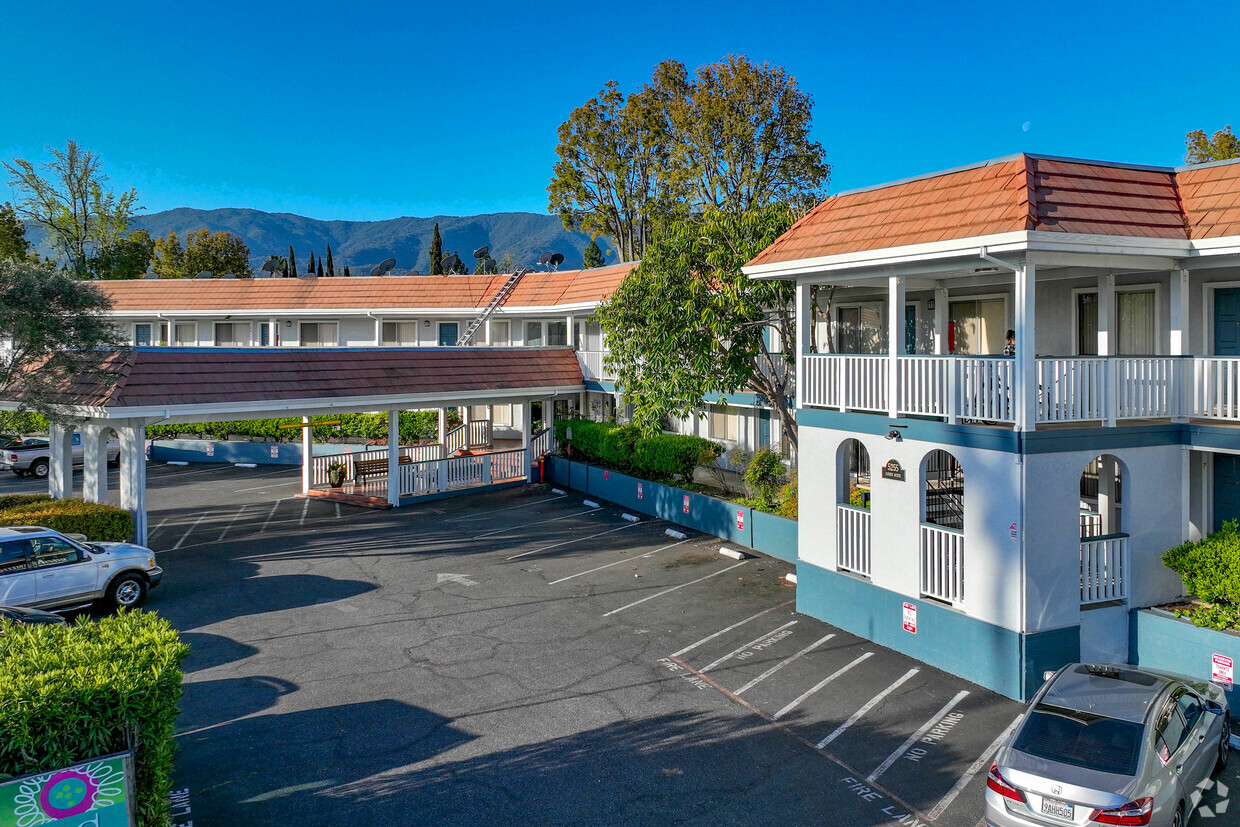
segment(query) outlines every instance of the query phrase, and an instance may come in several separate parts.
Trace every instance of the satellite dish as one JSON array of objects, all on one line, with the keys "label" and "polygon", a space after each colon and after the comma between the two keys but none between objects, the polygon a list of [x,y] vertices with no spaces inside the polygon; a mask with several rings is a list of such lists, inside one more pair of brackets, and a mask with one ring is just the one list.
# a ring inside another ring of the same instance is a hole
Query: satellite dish
[{"label": "satellite dish", "polygon": [[277,259],[269,259],[261,266],[261,271],[273,273],[280,267],[280,261]]},{"label": "satellite dish", "polygon": [[381,276],[386,275],[396,266],[396,258],[388,258],[384,260],[375,268],[378,272],[372,271],[372,275],[377,275]]},{"label": "satellite dish", "polygon": [[488,255],[482,262],[484,274],[496,274],[498,267],[496,260]]},{"label": "satellite dish", "polygon": [[382,265],[378,265],[371,269],[369,276],[383,276],[383,269]]},{"label": "satellite dish", "polygon": [[236,275],[233,273],[228,273],[221,276],[221,278],[226,279],[235,279]]},{"label": "satellite dish", "polygon": [[565,256],[559,253],[555,253],[550,256],[549,261],[550,266],[554,269],[558,268],[558,266],[564,262]]},{"label": "satellite dish", "polygon": [[208,279],[213,277],[213,274],[209,271],[202,271],[195,275],[195,279]]},{"label": "satellite dish", "polygon": [[476,259],[481,259],[489,257],[489,246],[483,246],[473,251],[473,257]]},{"label": "satellite dish", "polygon": [[544,252],[539,256],[538,263],[541,265],[548,265],[550,261],[552,254],[549,252]]},{"label": "satellite dish", "polygon": [[160,275],[156,272],[152,271],[144,274],[142,279],[158,279]]}]

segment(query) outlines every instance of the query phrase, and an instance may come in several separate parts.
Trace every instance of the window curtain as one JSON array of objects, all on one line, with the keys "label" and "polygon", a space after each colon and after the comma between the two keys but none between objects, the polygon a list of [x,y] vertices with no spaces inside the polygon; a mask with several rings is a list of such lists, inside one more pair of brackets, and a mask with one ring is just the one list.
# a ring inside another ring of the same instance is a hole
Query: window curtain
[{"label": "window curtain", "polygon": [[1157,351],[1155,328],[1155,293],[1151,291],[1116,293],[1118,323],[1118,353],[1122,355],[1154,355]]}]

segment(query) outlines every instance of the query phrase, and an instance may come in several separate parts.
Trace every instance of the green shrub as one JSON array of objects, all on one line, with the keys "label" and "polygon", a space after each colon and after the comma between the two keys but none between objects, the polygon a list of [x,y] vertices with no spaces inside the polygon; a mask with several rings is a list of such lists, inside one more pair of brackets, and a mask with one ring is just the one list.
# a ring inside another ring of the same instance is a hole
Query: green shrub
[{"label": "green shrub", "polygon": [[[147,439],[172,439],[181,434],[195,434],[200,438],[221,441],[233,435],[290,441],[301,440],[301,428],[281,428],[280,425],[301,425],[301,417],[152,426],[147,428]],[[352,438],[387,441],[387,413],[354,413],[330,417],[340,420],[340,424],[312,427],[314,439],[320,441],[331,439]],[[401,442],[414,443],[436,439],[438,432],[438,411],[404,411],[399,414],[399,429]],[[462,421],[454,409],[448,415],[449,429],[458,426]]]},{"label": "green shrub", "polygon": [[[0,526],[29,525],[40,526],[64,533],[79,533],[94,541],[128,542],[134,537],[134,516],[127,510],[104,504],[87,502],[75,499],[55,500],[39,495],[26,495],[32,497],[29,501],[10,504],[0,510]],[[0,502],[16,499],[21,495],[0,498]]]},{"label": "green shrub", "polygon": [[74,626],[33,625],[21,626],[0,620],[0,778],[42,772],[128,749],[135,748],[137,822],[144,827],[161,827],[168,822],[168,796],[172,781],[175,718],[182,689],[181,662],[190,651],[167,621],[154,614],[136,612],[104,617],[96,623],[83,618]]},{"label": "green shrub", "polygon": [[[560,445],[571,446],[570,456],[574,459],[592,462],[602,461],[602,450],[603,440],[607,434],[618,427],[615,423],[598,423],[588,420],[562,420],[555,423],[557,440]],[[570,427],[573,435],[571,441],[566,437]]]},{"label": "green shrub", "polygon": [[869,503],[865,492],[855,486],[851,486],[849,493],[849,505],[858,508],[869,508]]},{"label": "green shrub", "polygon": [[36,502],[51,502],[52,498],[47,494],[13,494],[9,495],[0,496],[0,512],[19,506],[24,506]]},{"label": "green shrub", "polygon": [[776,503],[780,481],[786,472],[783,458],[781,454],[764,447],[754,453],[744,472],[744,480],[752,496],[768,505]]},{"label": "green shrub", "polygon": [[1167,551],[1162,558],[1165,565],[1180,574],[1188,592],[1209,604],[1220,606],[1240,606],[1240,534],[1237,530],[1237,522],[1233,520],[1226,523],[1217,531],[1198,541],[1187,542]]},{"label": "green shrub", "polygon": [[799,519],[798,498],[799,500],[798,481],[795,477],[781,488],[779,493],[780,503],[775,513],[780,516],[795,520]]},{"label": "green shrub", "polygon": [[634,454],[634,469],[653,480],[677,478],[691,483],[696,466],[713,464],[722,452],[722,445],[696,436],[668,434],[660,434],[638,440]]},{"label": "green shrub", "polygon": [[601,461],[619,470],[626,471],[632,469],[636,445],[641,438],[641,430],[635,425],[625,425],[611,429],[603,435],[600,451]]}]

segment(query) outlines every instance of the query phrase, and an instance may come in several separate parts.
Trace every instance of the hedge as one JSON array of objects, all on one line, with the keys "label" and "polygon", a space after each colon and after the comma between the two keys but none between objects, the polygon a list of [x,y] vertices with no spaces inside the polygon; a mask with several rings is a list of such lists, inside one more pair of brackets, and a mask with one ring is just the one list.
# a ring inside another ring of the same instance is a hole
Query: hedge
[{"label": "hedge", "polygon": [[1188,592],[1210,605],[1194,609],[1191,615],[1196,625],[1214,628],[1229,628],[1240,625],[1240,533],[1237,529],[1237,522],[1233,520],[1227,522],[1217,531],[1198,541],[1189,541],[1167,551],[1162,558],[1165,565],[1180,574]]},{"label": "hedge", "polygon": [[[664,434],[642,437],[636,426],[619,426],[613,423],[598,423],[587,420],[560,420],[555,425],[558,444],[572,446],[570,455],[573,459],[604,464],[622,471],[629,471],[652,480],[664,480],[677,477],[687,482],[691,481],[696,467],[703,464],[712,464],[722,452],[722,446],[699,437],[686,435]],[[572,440],[567,439],[567,431],[572,428]]]},{"label": "hedge", "polygon": [[0,526],[30,525],[40,526],[64,533],[79,533],[94,541],[128,542],[134,537],[134,516],[127,510],[104,504],[87,502],[75,499],[52,500],[48,495],[11,495],[0,498]]},{"label": "hedge", "polygon": [[[223,441],[232,435],[291,441],[301,440],[300,428],[280,428],[279,425],[301,425],[300,416],[275,419],[228,421],[175,425],[160,425],[147,427],[146,434],[148,439],[172,439],[184,434],[196,434],[199,438]],[[341,424],[316,426],[312,428],[314,439],[321,441],[344,438],[356,438],[387,441],[387,413],[357,413],[333,415],[329,419],[339,419]],[[438,411],[402,411],[399,415],[400,440],[405,443],[415,443],[438,437]],[[449,428],[455,427],[461,423],[460,416],[453,410],[449,410]]]},{"label": "hedge", "polygon": [[[571,457],[589,462],[598,462],[602,460],[602,446],[605,435],[619,427],[614,423],[600,423],[587,420],[560,420],[555,423],[557,441],[559,445],[571,446]],[[572,429],[572,439],[567,438],[568,429]]]},{"label": "hedge", "polygon": [[37,624],[23,626],[0,620],[0,778],[47,771],[133,748],[135,752],[137,823],[143,827],[161,827],[169,821],[169,795],[172,781],[175,719],[182,688],[181,662],[190,651],[167,621],[152,613],[132,612],[105,617],[95,623],[84,617],[72,626]]}]

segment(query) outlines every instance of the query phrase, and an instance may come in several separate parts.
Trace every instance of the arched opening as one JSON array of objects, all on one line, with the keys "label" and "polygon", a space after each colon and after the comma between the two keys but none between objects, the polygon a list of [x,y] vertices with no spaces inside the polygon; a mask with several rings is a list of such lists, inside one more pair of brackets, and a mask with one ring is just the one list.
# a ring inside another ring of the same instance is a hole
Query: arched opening
[{"label": "arched opening", "polygon": [[858,439],[850,438],[842,442],[837,453],[837,503],[863,508],[870,508],[870,460],[868,451]]},{"label": "arched opening", "polygon": [[1082,540],[1124,533],[1122,511],[1122,493],[1125,470],[1122,462],[1112,455],[1104,454],[1090,460],[1080,478],[1080,536]]},{"label": "arched opening", "polygon": [[921,464],[922,500],[922,522],[958,531],[964,531],[964,474],[959,461],[947,451],[937,449],[928,453]]},{"label": "arched opening", "polygon": [[836,513],[837,523],[836,540],[838,569],[869,578],[871,572],[870,487],[870,459],[867,449],[859,440],[851,438],[843,441],[837,451],[837,500]]}]

